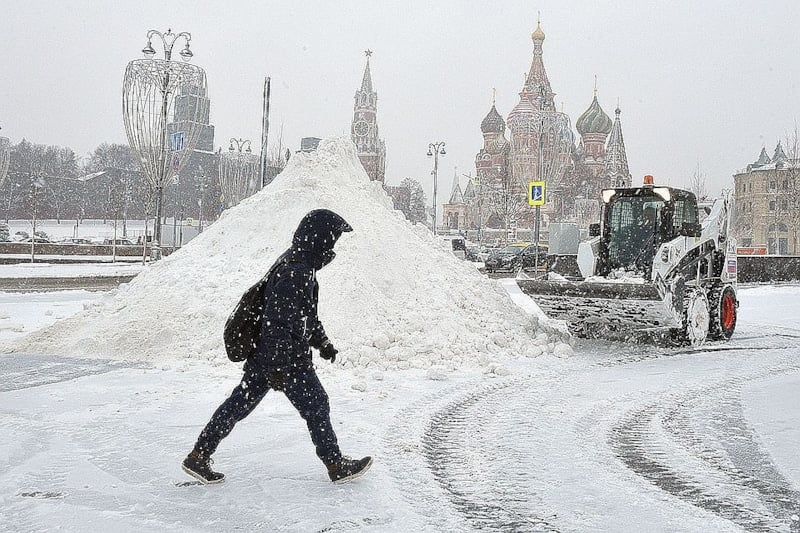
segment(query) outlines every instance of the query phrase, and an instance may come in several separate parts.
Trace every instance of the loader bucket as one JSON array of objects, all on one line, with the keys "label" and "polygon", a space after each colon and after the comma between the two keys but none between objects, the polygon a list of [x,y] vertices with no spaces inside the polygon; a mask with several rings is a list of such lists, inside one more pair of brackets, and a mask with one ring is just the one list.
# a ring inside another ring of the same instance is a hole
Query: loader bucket
[{"label": "loader bucket", "polygon": [[571,332],[578,334],[601,330],[620,332],[633,331],[649,331],[665,328],[681,328],[682,317],[673,304],[673,295],[666,289],[660,289],[652,283],[579,282],[546,280],[528,280],[518,279],[517,283],[522,291],[533,299],[547,316],[554,319],[566,321]]}]

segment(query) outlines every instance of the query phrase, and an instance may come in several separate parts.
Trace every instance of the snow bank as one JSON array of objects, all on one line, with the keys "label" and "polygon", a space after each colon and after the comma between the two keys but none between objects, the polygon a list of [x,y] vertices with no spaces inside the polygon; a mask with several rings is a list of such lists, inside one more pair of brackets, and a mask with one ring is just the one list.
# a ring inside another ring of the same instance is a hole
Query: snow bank
[{"label": "snow bank", "polygon": [[261,277],[290,243],[294,229],[305,213],[314,208],[329,208],[341,214],[355,229],[338,240],[336,260],[320,272],[320,317],[345,366],[390,369],[477,366],[493,372],[501,356],[532,356],[557,351],[561,356],[569,350],[546,326],[520,309],[497,283],[484,277],[471,265],[458,259],[424,227],[411,225],[393,206],[379,183],[368,180],[349,139],[325,140],[316,152],[294,155],[284,172],[269,186],[223,214],[221,218],[182,249],[147,268],[132,281],[90,305],[81,313],[21,339],[11,350],[29,353],[84,355],[157,361],[207,360],[227,364],[221,333],[225,320],[244,290]]}]

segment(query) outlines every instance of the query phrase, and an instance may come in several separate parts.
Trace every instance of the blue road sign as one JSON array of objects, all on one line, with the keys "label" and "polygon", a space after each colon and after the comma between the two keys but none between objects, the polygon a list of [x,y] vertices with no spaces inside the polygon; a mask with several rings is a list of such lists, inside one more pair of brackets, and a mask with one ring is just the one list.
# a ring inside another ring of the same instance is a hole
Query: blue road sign
[{"label": "blue road sign", "polygon": [[529,182],[528,191],[528,199],[529,205],[534,206],[540,206],[545,204],[545,182],[541,181],[534,182]]},{"label": "blue road sign", "polygon": [[171,134],[171,148],[173,152],[178,152],[184,150],[185,146],[185,132],[179,131]]}]

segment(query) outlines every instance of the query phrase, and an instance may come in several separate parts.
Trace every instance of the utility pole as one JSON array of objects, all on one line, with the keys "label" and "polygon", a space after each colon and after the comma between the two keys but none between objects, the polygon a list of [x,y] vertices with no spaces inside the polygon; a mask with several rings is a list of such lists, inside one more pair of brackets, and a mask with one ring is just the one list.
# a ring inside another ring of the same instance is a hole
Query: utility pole
[{"label": "utility pole", "polygon": [[268,144],[269,122],[270,95],[271,83],[271,78],[266,76],[264,85],[263,96],[262,123],[262,129],[261,148],[259,174],[262,189],[266,185],[267,171],[267,150]]}]

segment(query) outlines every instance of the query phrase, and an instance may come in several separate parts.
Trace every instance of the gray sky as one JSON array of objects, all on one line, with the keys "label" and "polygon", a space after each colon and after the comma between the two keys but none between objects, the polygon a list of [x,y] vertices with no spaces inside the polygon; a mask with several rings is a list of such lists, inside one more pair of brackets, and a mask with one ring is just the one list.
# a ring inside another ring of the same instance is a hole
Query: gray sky
[{"label": "gray sky", "polygon": [[406,176],[420,180],[430,195],[432,160],[426,156],[428,142],[446,141],[448,154],[440,160],[439,195],[448,195],[456,165],[459,173],[474,172],[474,156],[483,144],[479,124],[491,106],[492,87],[497,89],[497,109],[505,117],[515,104],[532,56],[531,34],[541,11],[545,64],[557,101],[574,121],[590,105],[595,74],[602,108],[612,117],[619,98],[629,162],[636,185],[647,172],[672,185],[685,185],[699,162],[713,193],[730,184],[732,173],[756,159],[763,144],[771,155],[776,143],[794,128],[800,114],[800,5],[796,0],[752,2],[694,1],[656,2],[470,1],[202,2],[1,1],[0,120],[3,136],[71,147],[82,157],[102,142],[126,142],[121,115],[121,82],[127,62],[140,57],[148,29],[192,32],[193,62],[207,71],[217,145],[227,147],[229,137],[260,138],[261,91],[264,75],[272,76],[271,143],[283,124],[283,141],[296,150],[302,136],[326,137],[349,134],[354,94],[360,84],[366,48],[372,49],[371,70],[378,97],[378,126],[387,146],[387,183],[396,184]]}]

